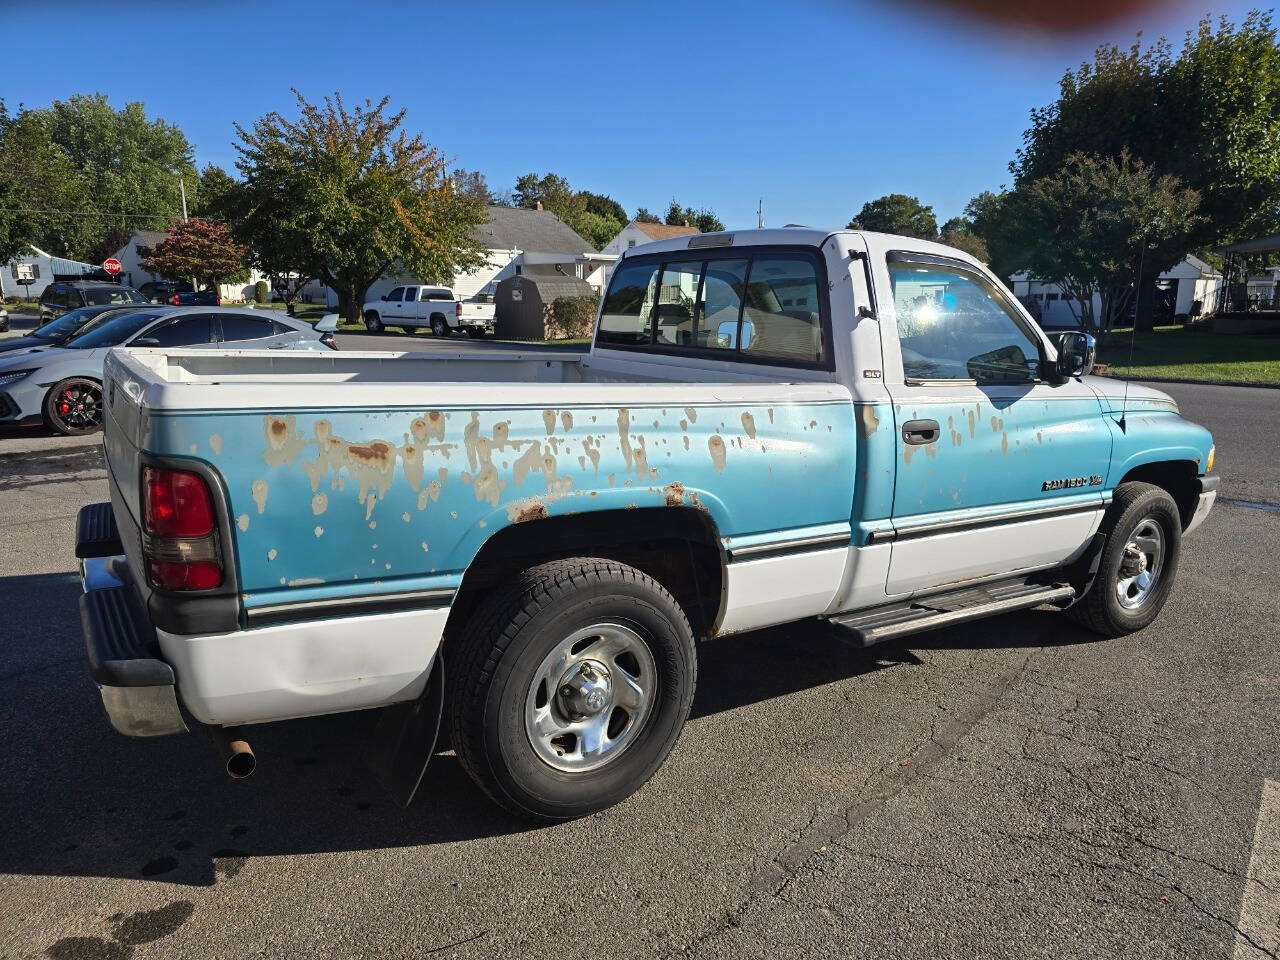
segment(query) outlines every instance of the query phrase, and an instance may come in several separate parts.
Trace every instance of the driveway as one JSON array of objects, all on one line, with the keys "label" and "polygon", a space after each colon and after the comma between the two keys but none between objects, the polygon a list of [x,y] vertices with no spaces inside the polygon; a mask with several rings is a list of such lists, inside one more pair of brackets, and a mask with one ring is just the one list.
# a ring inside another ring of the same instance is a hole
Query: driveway
[{"label": "driveway", "polygon": [[407,812],[386,801],[360,760],[370,717],[354,715],[290,722],[254,731],[259,770],[250,781],[228,781],[202,734],[133,741],[110,731],[83,662],[72,546],[76,508],[107,495],[96,447],[0,453],[0,721],[6,737],[0,755],[0,957],[104,958],[277,956],[606,957],[1268,957],[1280,941],[1280,709],[1280,649],[1274,639],[1280,616],[1280,472],[1276,468],[1280,391],[1172,385],[1185,415],[1215,430],[1222,499],[1206,525],[1187,541],[1175,594],[1153,627],[1107,643],[1052,612],[1033,611],[938,631],[865,652],[848,649],[830,629],[811,622],[703,643],[699,650],[699,687],[689,727],[652,783],[620,806],[577,822],[535,829],[490,807],[447,752],[435,758],[421,795]]}]

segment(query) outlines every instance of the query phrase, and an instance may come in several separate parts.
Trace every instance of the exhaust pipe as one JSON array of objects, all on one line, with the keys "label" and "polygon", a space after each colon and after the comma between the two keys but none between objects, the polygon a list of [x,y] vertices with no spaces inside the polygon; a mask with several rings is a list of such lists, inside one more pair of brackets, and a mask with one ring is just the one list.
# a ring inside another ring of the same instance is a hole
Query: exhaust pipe
[{"label": "exhaust pipe", "polygon": [[240,729],[236,727],[214,727],[213,734],[215,743],[226,773],[233,779],[241,780],[250,776],[256,768],[256,759],[252,749],[247,741],[240,738]]}]

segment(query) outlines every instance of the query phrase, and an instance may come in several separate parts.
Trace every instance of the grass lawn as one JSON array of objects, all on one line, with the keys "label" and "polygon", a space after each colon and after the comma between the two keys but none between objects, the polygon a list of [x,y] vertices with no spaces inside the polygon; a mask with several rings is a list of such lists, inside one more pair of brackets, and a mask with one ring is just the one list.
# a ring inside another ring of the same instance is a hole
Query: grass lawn
[{"label": "grass lawn", "polygon": [[1280,384],[1280,335],[1234,335],[1184,331],[1180,326],[1156,327],[1155,332],[1138,334],[1134,342],[1132,360],[1130,365],[1130,330],[1118,329],[1099,338],[1098,362],[1108,364],[1110,376],[1218,381],[1246,384]]}]

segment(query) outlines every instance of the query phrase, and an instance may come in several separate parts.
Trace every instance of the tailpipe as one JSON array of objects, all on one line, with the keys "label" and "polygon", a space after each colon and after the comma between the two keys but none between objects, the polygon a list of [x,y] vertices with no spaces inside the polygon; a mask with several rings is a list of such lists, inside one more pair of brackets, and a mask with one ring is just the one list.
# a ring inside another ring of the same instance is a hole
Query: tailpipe
[{"label": "tailpipe", "polygon": [[241,730],[235,727],[214,727],[213,731],[214,741],[226,773],[233,779],[241,780],[250,776],[256,768],[256,759],[250,744],[240,736]]}]

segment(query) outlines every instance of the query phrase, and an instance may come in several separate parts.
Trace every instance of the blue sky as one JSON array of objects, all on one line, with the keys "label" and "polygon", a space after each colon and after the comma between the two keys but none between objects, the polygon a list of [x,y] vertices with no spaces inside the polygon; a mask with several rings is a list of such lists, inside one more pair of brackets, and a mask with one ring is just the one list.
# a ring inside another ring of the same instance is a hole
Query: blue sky
[{"label": "blue sky", "polygon": [[[180,124],[195,147],[197,160],[232,167],[233,122],[249,123],[271,109],[292,110],[291,86],[315,100],[336,89],[349,101],[388,94],[408,111],[407,123],[466,167],[484,171],[493,189],[507,188],[524,171],[559,172],[577,187],[611,194],[628,208],[664,209],[670,199],[714,209],[730,227],[754,226],[757,199],[763,197],[766,224],[843,225],[864,201],[889,192],[913,193],[934,206],[939,222],[961,211],[969,196],[1009,181],[1007,169],[1033,107],[1052,102],[1063,70],[1089,57],[1099,42],[1166,35],[1177,42],[1207,9],[1240,21],[1250,4],[1166,2],[1128,19],[1067,36],[1009,29],[941,14],[935,8],[832,0],[589,3],[578,0],[399,5],[372,2],[129,4],[128,15],[103,21],[96,5],[38,4],[25,7],[20,33],[33,41],[6,44],[3,99],[36,107],[78,92],[105,92],[115,104],[141,99],[150,113]],[[61,58],[46,40],[56,36]]]}]

